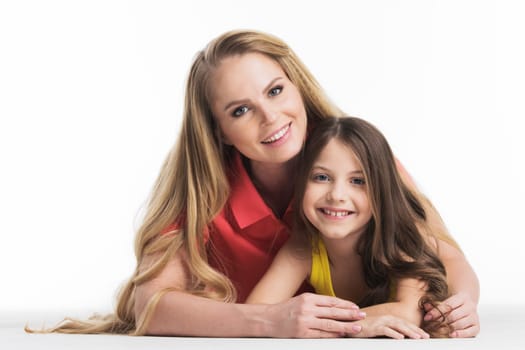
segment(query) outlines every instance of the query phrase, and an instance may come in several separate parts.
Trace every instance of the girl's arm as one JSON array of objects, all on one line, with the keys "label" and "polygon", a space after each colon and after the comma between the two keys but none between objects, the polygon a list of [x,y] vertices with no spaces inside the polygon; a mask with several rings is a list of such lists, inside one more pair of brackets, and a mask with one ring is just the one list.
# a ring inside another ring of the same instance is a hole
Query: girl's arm
[{"label": "girl's arm", "polygon": [[311,257],[310,250],[299,246],[293,238],[287,241],[277,254],[268,270],[254,288],[248,297],[245,303],[254,304],[273,304],[282,302],[294,296],[297,291],[308,275],[311,264]]},{"label": "girl's arm", "polygon": [[[227,303],[185,293],[186,282],[191,279],[186,267],[184,253],[179,252],[155,278],[138,286],[135,295],[135,311],[136,319],[140,319],[147,303],[151,297],[161,291],[168,290],[160,299],[145,329],[145,335],[195,336],[238,337],[248,336],[255,337],[296,337],[307,338],[338,337],[345,333],[354,334],[360,331],[360,327],[347,321],[360,319],[357,307],[353,303],[332,297],[305,294],[274,305],[254,305]],[[141,266],[145,267],[153,261],[154,257],[142,261]]]},{"label": "girl's arm", "polygon": [[416,279],[404,279],[397,282],[396,291],[396,301],[374,305],[362,309],[367,315],[365,319],[354,323],[362,327],[362,331],[352,337],[371,337],[384,336],[399,339],[407,337],[414,339],[428,338],[430,336],[418,326],[422,323],[422,313],[419,307],[419,301],[425,292],[426,284]]},{"label": "girl's arm", "polygon": [[396,296],[395,301],[370,306],[362,309],[364,311],[370,316],[391,315],[402,318],[418,326],[422,323],[423,317],[421,310],[419,307],[419,300],[425,295],[426,283],[414,278],[406,278],[397,282],[396,289]]}]

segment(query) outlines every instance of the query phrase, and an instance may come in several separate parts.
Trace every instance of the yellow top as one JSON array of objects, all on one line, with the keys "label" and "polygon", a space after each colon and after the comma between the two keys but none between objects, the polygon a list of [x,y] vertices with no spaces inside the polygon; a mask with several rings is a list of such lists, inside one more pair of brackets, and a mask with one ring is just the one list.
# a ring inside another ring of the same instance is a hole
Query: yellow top
[{"label": "yellow top", "polygon": [[312,286],[318,294],[328,295],[331,296],[335,296],[332,284],[328,255],[323,241],[320,239],[315,240],[317,247],[313,247],[312,252],[312,263],[310,277],[309,281]]},{"label": "yellow top", "polygon": [[[314,246],[312,250],[312,263],[309,281],[311,285],[315,290],[317,294],[332,296],[336,296],[333,288],[330,269],[330,265],[327,252],[323,240],[319,238],[320,239],[314,240]],[[390,294],[389,299],[390,301],[395,300],[396,292],[396,283],[392,282],[390,286]],[[315,244],[318,246],[316,250]]]}]

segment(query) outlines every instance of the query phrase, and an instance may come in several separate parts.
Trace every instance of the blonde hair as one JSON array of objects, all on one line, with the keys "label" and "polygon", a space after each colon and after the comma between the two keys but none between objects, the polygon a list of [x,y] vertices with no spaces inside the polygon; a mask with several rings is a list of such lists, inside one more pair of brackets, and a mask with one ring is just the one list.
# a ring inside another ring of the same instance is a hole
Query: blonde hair
[{"label": "blonde hair", "polygon": [[[115,313],[103,317],[98,315],[84,321],[67,318],[55,327],[43,332],[76,333],[115,333],[137,335],[143,335],[161,297],[174,288],[162,290],[153,295],[139,318],[134,313],[136,287],[152,279],[160,273],[172,257],[182,248],[187,258],[187,264],[192,278],[187,289],[189,293],[227,302],[234,302],[236,298],[235,289],[229,278],[208,265],[204,235],[213,218],[221,211],[230,194],[227,170],[230,166],[234,151],[232,147],[223,145],[218,136],[217,129],[210,107],[210,76],[224,58],[254,52],[264,54],[278,63],[301,94],[310,125],[328,115],[339,115],[343,114],[328,99],[313,76],[290,48],[280,39],[268,34],[249,30],[238,30],[225,33],[212,41],[196,56],[190,70],[187,82],[182,128],[178,141],[165,160],[151,194],[143,222],[137,233],[135,244],[137,266],[132,276],[123,287],[118,295]],[[138,269],[145,256],[160,256],[145,272]],[[168,227],[172,227],[176,220],[176,229],[166,232]],[[27,332],[35,331],[26,327]]]}]

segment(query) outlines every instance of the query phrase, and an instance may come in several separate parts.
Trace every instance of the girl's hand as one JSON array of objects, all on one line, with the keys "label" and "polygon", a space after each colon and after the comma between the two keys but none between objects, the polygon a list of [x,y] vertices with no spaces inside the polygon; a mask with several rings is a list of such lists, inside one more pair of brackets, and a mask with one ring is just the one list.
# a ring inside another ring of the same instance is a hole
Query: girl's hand
[{"label": "girl's hand", "polygon": [[420,328],[410,322],[398,317],[390,315],[383,315],[379,316],[367,316],[364,320],[353,322],[353,324],[362,326],[361,332],[353,335],[349,334],[350,337],[368,338],[385,336],[396,339],[402,339],[406,338],[417,339],[428,339],[429,335]]},{"label": "girl's hand", "polygon": [[341,337],[345,335],[353,335],[361,331],[361,326],[349,321],[362,320],[365,316],[354,303],[339,298],[309,293],[305,293],[281,303],[268,305],[264,315],[270,320],[269,327],[266,333],[273,337],[284,338],[330,338]]},{"label": "girl's hand", "polygon": [[480,329],[479,317],[477,311],[477,304],[465,293],[458,293],[438,304],[436,308],[429,304],[424,305],[426,313],[424,316],[424,321],[437,320],[442,317],[442,314],[445,315],[445,320],[453,330],[450,335],[450,337],[466,338],[467,337],[474,337],[479,333]]}]

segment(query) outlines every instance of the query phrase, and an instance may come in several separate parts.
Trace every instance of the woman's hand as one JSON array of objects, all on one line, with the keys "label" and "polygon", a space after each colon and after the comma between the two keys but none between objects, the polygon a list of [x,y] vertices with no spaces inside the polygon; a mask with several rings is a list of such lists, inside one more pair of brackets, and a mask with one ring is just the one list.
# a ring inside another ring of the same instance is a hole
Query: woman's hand
[{"label": "woman's hand", "polygon": [[425,339],[430,338],[428,334],[420,328],[412,323],[398,317],[390,315],[382,315],[380,316],[368,316],[364,319],[360,321],[352,322],[354,325],[358,325],[362,327],[362,330],[356,334],[347,334],[351,337],[368,338],[385,336],[390,338],[399,339],[409,338],[412,339]]},{"label": "woman's hand", "polygon": [[450,337],[464,338],[469,337],[474,337],[479,333],[480,329],[479,317],[477,311],[477,303],[472,300],[467,293],[458,293],[439,303],[436,308],[429,304],[424,305],[426,313],[424,317],[424,321],[437,320],[442,317],[442,313],[445,317],[445,322],[448,323],[452,330]]},{"label": "woman's hand", "polygon": [[354,335],[361,331],[361,326],[350,321],[362,320],[365,316],[354,303],[339,298],[308,293],[305,293],[281,303],[268,305],[264,316],[271,322],[267,325],[269,328],[265,333],[272,337],[285,338],[328,338],[341,337],[347,335]]}]

